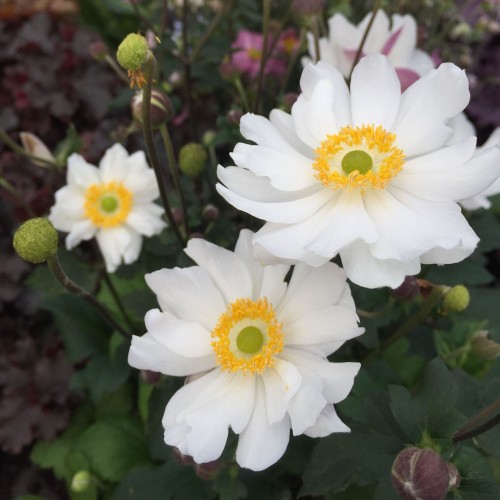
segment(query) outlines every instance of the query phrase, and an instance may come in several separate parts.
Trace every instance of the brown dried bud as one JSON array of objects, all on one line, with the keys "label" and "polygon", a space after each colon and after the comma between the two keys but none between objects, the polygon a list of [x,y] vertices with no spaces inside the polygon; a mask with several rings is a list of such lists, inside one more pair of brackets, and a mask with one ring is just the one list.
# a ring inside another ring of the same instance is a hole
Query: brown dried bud
[{"label": "brown dried bud", "polygon": [[140,373],[141,378],[144,383],[149,384],[155,384],[159,381],[161,377],[161,373],[152,371],[150,370],[141,370]]},{"label": "brown dried bud", "polygon": [[199,464],[195,464],[194,467],[195,474],[202,480],[211,480],[215,478],[219,473],[223,465],[220,461],[216,460],[215,461]]},{"label": "brown dried bud", "polygon": [[227,114],[227,118],[230,123],[234,125],[239,125],[241,117],[243,116],[243,112],[239,109],[231,109]]},{"label": "brown dried bud", "polygon": [[192,465],[194,464],[194,460],[191,456],[182,454],[180,450],[178,448],[174,447],[172,449],[172,455],[175,461],[180,464],[183,465]]},{"label": "brown dried bud", "polygon": [[460,473],[459,472],[455,465],[450,463],[447,463],[449,478],[449,482],[448,489],[449,491],[457,489],[460,487],[461,479]]},{"label": "brown dried bud", "polygon": [[391,472],[391,480],[394,488],[402,500],[416,500],[420,499],[431,500],[440,500],[444,499],[448,491],[449,481],[449,475],[447,463],[442,460],[441,456],[432,450],[428,449],[422,449],[415,447],[410,447],[401,451],[397,456],[393,464]]},{"label": "brown dried bud", "polygon": [[392,290],[391,293],[395,299],[405,301],[409,301],[416,297],[420,292],[420,287],[418,282],[415,276],[406,276],[402,284],[397,288]]},{"label": "brown dried bud", "polygon": [[496,342],[488,337],[488,331],[484,330],[480,330],[475,333],[472,339],[471,345],[473,353],[480,358],[486,360],[492,360],[500,356],[500,345]]}]

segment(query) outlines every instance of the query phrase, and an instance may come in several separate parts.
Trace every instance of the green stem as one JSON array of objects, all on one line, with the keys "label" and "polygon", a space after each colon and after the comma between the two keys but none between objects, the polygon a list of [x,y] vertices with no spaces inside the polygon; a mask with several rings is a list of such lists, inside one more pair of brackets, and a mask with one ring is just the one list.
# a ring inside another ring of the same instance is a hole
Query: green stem
[{"label": "green stem", "polygon": [[283,96],[285,92],[287,85],[299,56],[301,52],[301,48],[305,41],[306,33],[304,28],[301,28],[299,38],[299,47],[294,52],[290,58],[288,64],[286,73],[284,78],[283,78],[280,90],[280,95]]},{"label": "green stem", "polygon": [[242,85],[241,81],[239,77],[234,78],[234,84],[241,99],[243,105],[246,112],[250,112],[250,107],[247,95]]},{"label": "green stem", "polygon": [[4,130],[0,128],[0,140],[6,144],[9,148],[18,154],[33,161],[40,162],[48,166],[57,168],[60,166],[53,161],[33,155],[27,152],[24,148],[20,146],[14,141],[10,137]]},{"label": "green stem", "polygon": [[320,39],[319,30],[319,20],[317,16],[313,16],[315,17],[312,20],[312,30],[314,43],[315,55],[315,62],[318,62],[321,58],[319,39]]},{"label": "green stem", "polygon": [[182,59],[184,70],[184,84],[185,102],[188,113],[188,121],[191,134],[192,137],[196,136],[196,123],[193,118],[193,111],[191,91],[191,61],[189,55],[189,0],[183,0],[182,17],[182,38],[183,42],[182,44],[183,54]]},{"label": "green stem", "polygon": [[146,84],[143,90],[142,122],[144,136],[150,160],[156,175],[163,204],[168,221],[178,240],[182,247],[185,247],[185,242],[174,219],[168,198],[166,180],[164,173],[159,163],[154,143],[152,129],[150,112],[151,100],[151,95],[155,66],[155,60],[152,55],[150,59],[145,65],[144,72],[146,79]]},{"label": "green stem", "polygon": [[106,54],[104,59],[105,61],[108,65],[121,80],[129,86],[130,82],[130,81],[127,75],[117,63],[113,57],[112,57],[108,54]]},{"label": "green stem", "polygon": [[392,310],[395,300],[393,297],[389,297],[386,304],[381,310],[375,311],[368,311],[361,309],[357,308],[356,310],[357,314],[361,317],[373,319],[371,318],[377,318],[383,316]]},{"label": "green stem", "polygon": [[175,187],[178,193],[184,217],[185,235],[189,235],[190,232],[189,227],[188,214],[187,207],[181,185],[174,150],[168,128],[165,124],[162,124],[160,128],[160,132],[167,155],[167,157],[171,172]]},{"label": "green stem", "polygon": [[384,341],[379,349],[372,352],[363,359],[362,362],[364,364],[368,363],[378,358],[383,351],[405,336],[426,319],[431,312],[441,301],[444,293],[440,287],[434,287],[420,309],[420,310],[405,323],[398,328],[393,334]]},{"label": "green stem", "polygon": [[263,0],[263,42],[262,53],[260,63],[258,78],[257,90],[253,108],[253,112],[258,112],[260,101],[262,96],[264,79],[265,73],[265,67],[270,50],[268,50],[268,44],[270,21],[270,0]]},{"label": "green stem", "polygon": [[376,16],[378,11],[381,6],[381,0],[376,0],[373,5],[372,14],[364,32],[353,62],[349,76],[349,82],[351,79],[353,71],[361,56],[363,48]]},{"label": "green stem", "polygon": [[119,332],[122,336],[128,340],[130,338],[131,334],[120,325],[113,317],[106,307],[87,291],[75,283],[67,276],[60,263],[57,255],[47,258],[47,263],[56,280],[68,291],[74,295],[84,300],[96,309],[104,320],[115,330]]},{"label": "green stem", "polygon": [[190,57],[190,64],[194,63],[199,55],[200,52],[214,32],[217,27],[225,14],[232,6],[234,0],[227,0],[223,5],[215,18],[213,18],[206,31],[193,50]]},{"label": "green stem", "polygon": [[133,323],[130,318],[125,308],[113,283],[111,278],[106,271],[103,276],[106,284],[116,304],[128,326],[133,331]]}]

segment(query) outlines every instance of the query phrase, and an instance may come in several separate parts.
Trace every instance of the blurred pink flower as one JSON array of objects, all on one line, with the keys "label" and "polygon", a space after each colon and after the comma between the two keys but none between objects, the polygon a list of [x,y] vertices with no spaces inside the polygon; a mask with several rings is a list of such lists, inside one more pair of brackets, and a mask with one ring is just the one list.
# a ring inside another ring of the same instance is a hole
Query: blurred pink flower
[{"label": "blurred pink flower", "polygon": [[[246,30],[240,30],[236,39],[231,46],[234,51],[231,62],[233,67],[245,74],[251,77],[255,77],[259,71],[262,57],[263,47],[263,34]],[[273,54],[267,60],[265,67],[265,73],[280,76],[284,74],[286,70],[285,61]]]}]

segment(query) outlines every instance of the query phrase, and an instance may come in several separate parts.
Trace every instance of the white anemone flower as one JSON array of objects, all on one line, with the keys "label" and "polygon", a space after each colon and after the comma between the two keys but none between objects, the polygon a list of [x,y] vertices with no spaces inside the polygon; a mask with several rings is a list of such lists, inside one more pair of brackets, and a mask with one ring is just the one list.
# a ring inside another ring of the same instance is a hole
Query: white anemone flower
[{"label": "white anemone flower", "polygon": [[[495,195],[500,194],[500,177],[482,192],[474,196],[460,201],[460,205],[467,210],[472,211],[481,208],[487,209],[491,207],[491,203],[488,198]],[[464,112],[451,120],[448,125],[453,128],[453,136],[446,142],[449,144],[455,144],[465,139],[471,135],[476,135],[476,131],[474,125],[467,119]],[[478,156],[488,149],[494,147],[500,147],[500,127],[497,127],[480,147],[477,147],[474,156]]]},{"label": "white anemone flower", "polygon": [[68,249],[72,249],[83,240],[89,240],[95,237],[105,261],[107,272],[114,272],[123,261],[128,264],[137,260],[141,249],[143,236],[152,236],[161,232],[167,224],[160,218],[165,211],[153,201],[159,197],[159,189],[154,172],[148,165],[143,151],[139,151],[129,156],[124,147],[116,143],[106,151],[99,164],[99,168],[86,162],[82,155],[72,154],[68,159],[67,184],[55,193],[55,204],[51,209],[49,218],[56,229],[68,232],[65,242]]},{"label": "white anemone flower", "polygon": [[[392,16],[392,24],[384,11],[379,9],[363,46],[362,55],[380,53],[387,56],[389,60],[395,68],[403,90],[413,83],[430,70],[435,67],[431,57],[423,51],[417,48],[417,25],[415,19],[410,15],[403,16],[396,14]],[[337,13],[328,20],[329,33],[328,38],[323,37],[319,41],[321,60],[332,63],[345,77],[349,77],[355,57],[372,14],[368,13],[358,25],[353,25],[341,14]],[[311,57],[315,58],[314,40],[312,34],[308,33],[308,46]]]},{"label": "white anemone flower", "polygon": [[463,110],[469,100],[468,82],[464,72],[449,62],[429,72],[401,94],[398,78],[390,62],[383,55],[375,54],[363,58],[353,72],[350,91],[340,73],[327,62],[306,66],[301,78],[302,93],[292,108],[291,115],[279,110],[273,110],[269,119],[251,114],[243,116],[240,123],[242,135],[257,145],[238,143],[231,156],[237,166],[218,167],[218,192],[233,206],[267,222],[255,235],[254,241],[259,258],[270,263],[278,259],[318,266],[339,254],[348,277],[363,287],[399,286],[407,275],[416,275],[423,264],[447,264],[461,261],[473,252],[479,240],[461,213],[458,201],[475,195],[490,186],[500,173],[500,150],[491,148],[474,157],[476,138],[471,135],[459,143],[445,146],[453,131],[446,123]]},{"label": "white anemone flower", "polygon": [[165,442],[201,463],[213,461],[221,456],[228,437],[228,429],[239,435],[236,456],[239,465],[253,470],[263,470],[278,461],[287,448],[291,430],[294,435],[305,434],[312,437],[322,437],[334,432],[349,432],[349,428],[338,418],[333,405],[348,396],[360,364],[351,362],[333,363],[326,358],[346,341],[362,333],[344,271],[332,262],[316,269],[303,264],[296,265],[288,285],[284,280],[289,270],[289,265],[262,266],[254,259],[251,245],[252,231],[242,229],[234,253],[200,239],[191,239],[185,251],[199,265],[187,268],[165,269],[146,275],[146,282],[157,296],[161,309],[150,310],[145,317],[147,332],[143,337],[133,337],[128,362],[134,367],[176,376],[189,376],[185,385],[173,395],[166,407],[163,420]]}]

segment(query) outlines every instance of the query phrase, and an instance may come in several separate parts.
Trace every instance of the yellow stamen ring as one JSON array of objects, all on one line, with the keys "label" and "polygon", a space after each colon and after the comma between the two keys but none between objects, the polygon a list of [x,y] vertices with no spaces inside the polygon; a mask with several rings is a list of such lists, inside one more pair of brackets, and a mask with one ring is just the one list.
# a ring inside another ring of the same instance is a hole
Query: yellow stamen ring
[{"label": "yellow stamen ring", "polygon": [[335,189],[345,189],[349,190],[360,189],[362,193],[368,189],[382,189],[396,176],[402,171],[405,157],[402,150],[394,146],[396,135],[388,132],[382,126],[364,125],[360,127],[345,126],[336,134],[327,135],[325,139],[315,151],[317,156],[313,164],[316,178],[325,186]]},{"label": "yellow stamen ring", "polygon": [[265,297],[254,301],[247,298],[238,299],[230,304],[225,312],[220,316],[217,324],[212,333],[212,346],[216,355],[217,364],[224,370],[232,372],[240,371],[244,374],[250,374],[261,373],[267,368],[274,365],[275,357],[283,348],[283,334],[281,330],[282,325],[278,323],[273,307]]},{"label": "yellow stamen ring", "polygon": [[92,223],[101,228],[107,228],[119,226],[126,220],[131,210],[133,198],[131,192],[122,183],[116,182],[110,182],[106,184],[94,184],[89,186],[85,192],[84,212],[86,217],[92,221]]}]

